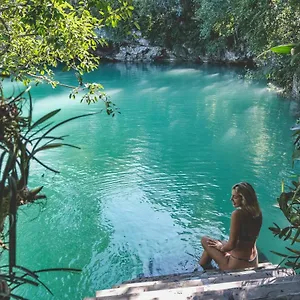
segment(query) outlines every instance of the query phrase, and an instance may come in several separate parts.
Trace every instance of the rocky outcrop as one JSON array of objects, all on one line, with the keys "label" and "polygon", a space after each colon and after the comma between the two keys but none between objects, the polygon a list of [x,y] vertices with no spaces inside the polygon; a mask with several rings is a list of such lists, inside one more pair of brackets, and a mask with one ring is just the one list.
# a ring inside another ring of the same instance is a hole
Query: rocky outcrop
[{"label": "rocky outcrop", "polygon": [[164,60],[173,60],[174,58],[172,54],[172,53],[161,47],[157,46],[131,45],[127,45],[129,46],[122,46],[119,51],[114,58],[118,61],[135,62],[146,62]]},{"label": "rocky outcrop", "polygon": [[97,49],[96,54],[103,59],[111,61],[130,62],[142,62],[165,61],[187,61],[201,63],[205,62],[241,65],[254,65],[251,55],[247,54],[242,54],[227,50],[223,53],[208,56],[202,53],[198,49],[194,49],[184,44],[182,45],[173,45],[172,50],[159,46],[150,44],[148,40],[141,37],[133,41],[128,41],[121,43],[110,44],[109,46]]},{"label": "rocky outcrop", "polygon": [[[246,46],[241,44],[238,51],[229,49],[210,54],[203,53],[201,45],[195,45],[191,46],[188,42],[181,44],[172,44],[171,49],[157,45],[152,45],[148,40],[144,38],[140,32],[135,32],[133,37],[126,40],[116,42],[113,36],[110,36],[102,32],[99,36],[103,36],[107,39],[113,41],[108,44],[108,46],[100,47],[96,50],[95,54],[105,60],[116,62],[155,62],[159,61],[163,62],[167,61],[178,62],[210,63],[219,64],[235,65],[240,66],[255,67],[255,56],[248,50]],[[300,75],[294,74],[293,79],[292,89],[284,90],[276,88],[276,90],[279,94],[291,97],[296,101],[300,102]],[[291,108],[294,112],[295,107]]]},{"label": "rocky outcrop", "polygon": [[100,56],[104,60],[124,62],[142,62],[165,61],[170,61],[181,60],[171,51],[159,46],[150,46],[146,40],[141,44],[131,44],[115,45],[115,47],[100,48],[96,50],[96,55]]}]

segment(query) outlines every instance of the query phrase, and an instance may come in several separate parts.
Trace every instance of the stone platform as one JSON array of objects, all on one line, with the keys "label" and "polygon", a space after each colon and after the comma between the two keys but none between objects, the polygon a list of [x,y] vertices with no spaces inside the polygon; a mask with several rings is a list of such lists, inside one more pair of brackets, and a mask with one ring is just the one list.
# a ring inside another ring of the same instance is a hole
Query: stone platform
[{"label": "stone platform", "polygon": [[213,300],[217,299],[228,300],[257,300],[261,299],[292,300],[300,300],[300,275],[296,275],[294,270],[281,267],[266,262],[259,264],[258,268],[252,268],[240,270],[228,271],[221,271],[217,270],[211,271],[198,271],[189,273],[175,274],[163,276],[141,278],[125,282],[110,289],[101,290],[96,292],[96,297],[87,297],[84,300],[152,300],[181,300],[185,299],[192,300]]}]

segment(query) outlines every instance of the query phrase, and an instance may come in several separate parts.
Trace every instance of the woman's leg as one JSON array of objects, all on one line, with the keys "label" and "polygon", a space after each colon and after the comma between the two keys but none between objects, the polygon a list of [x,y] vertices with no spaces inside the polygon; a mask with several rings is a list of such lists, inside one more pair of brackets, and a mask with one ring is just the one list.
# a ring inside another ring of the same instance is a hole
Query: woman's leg
[{"label": "woman's leg", "polygon": [[205,267],[205,263],[210,263],[212,259],[218,264],[220,269],[224,270],[228,269],[228,265],[229,257],[230,257],[227,253],[221,252],[215,248],[213,247],[209,247],[208,244],[209,237],[203,237],[201,240],[202,245],[204,249],[204,251],[199,263],[204,269]]},{"label": "woman's leg", "polygon": [[203,245],[204,241],[206,241],[206,237],[204,237],[201,239],[201,243],[202,245],[204,250],[201,257],[199,261],[200,266],[205,270],[205,269],[209,269],[213,268],[211,264],[212,259],[208,254]]},{"label": "woman's leg", "polygon": [[204,250],[202,255],[199,261],[200,266],[205,270],[205,269],[209,269],[213,268],[211,264],[212,259],[205,250]]}]

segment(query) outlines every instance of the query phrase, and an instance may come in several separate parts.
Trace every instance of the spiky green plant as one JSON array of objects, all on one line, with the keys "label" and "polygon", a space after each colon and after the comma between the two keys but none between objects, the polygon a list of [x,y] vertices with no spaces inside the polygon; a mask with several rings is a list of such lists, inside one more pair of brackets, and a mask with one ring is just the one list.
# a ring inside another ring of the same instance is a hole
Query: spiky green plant
[{"label": "spiky green plant", "polygon": [[[2,89],[0,89],[0,232],[3,232],[4,224],[7,218],[9,219],[8,240],[1,240],[0,245],[3,249],[8,251],[8,263],[0,267],[0,280],[6,281],[12,291],[17,287],[24,284],[30,284],[35,286],[42,285],[51,293],[51,290],[43,283],[39,279],[39,273],[47,271],[63,271],[67,270],[77,272],[81,270],[77,269],[70,269],[60,268],[32,271],[18,265],[16,259],[16,254],[17,242],[16,238],[17,212],[19,207],[34,202],[39,199],[46,199],[45,195],[41,193],[43,186],[30,188],[29,175],[30,177],[30,165],[33,160],[52,172],[58,173],[58,171],[41,161],[38,157],[39,152],[64,146],[80,149],[79,147],[66,143],[65,140],[66,136],[56,136],[52,133],[55,129],[71,121],[76,119],[93,115],[94,113],[90,113],[79,115],[57,123],[53,123],[53,117],[59,113],[60,109],[50,112],[33,123],[32,114],[33,109],[30,88],[27,88],[17,96],[9,98],[5,98]],[[106,112],[110,115],[115,113],[109,100],[106,106]],[[18,299],[24,299],[12,293],[11,292],[10,297]],[[6,296],[1,291],[0,296]]]},{"label": "spiky green plant", "polygon": [[[292,186],[289,187],[289,191],[285,191],[284,183],[282,180],[282,190],[280,195],[277,199],[278,205],[280,209],[289,223],[289,226],[282,228],[275,223],[274,224],[275,227],[269,227],[273,234],[286,241],[291,241],[291,247],[296,243],[300,243],[300,176],[298,179],[297,181],[292,181]],[[300,43],[293,43],[291,44],[279,45],[267,50],[278,54],[291,55],[290,65],[296,65],[299,63],[300,55]],[[286,247],[288,254],[275,251],[270,251],[283,258],[280,263],[281,265],[284,261],[286,266],[291,267],[296,270],[300,270],[300,250],[294,248]],[[294,149],[292,157],[293,163],[300,159],[300,119],[298,119],[297,124],[291,128],[294,138]]]},{"label": "spiky green plant", "polygon": [[[280,209],[289,223],[289,225],[283,228],[274,223],[274,227],[269,227],[273,234],[286,241],[290,241],[292,247],[286,247],[289,253],[280,253],[276,251],[272,251],[273,253],[282,257],[281,265],[284,261],[286,266],[291,267],[296,270],[300,270],[300,251],[293,245],[300,243],[300,177],[296,176],[299,179],[296,181],[292,181],[292,186],[289,187],[289,191],[285,191],[284,181],[282,181],[282,191],[280,195],[277,199],[278,205]],[[298,124],[291,128],[294,132],[293,136],[295,137],[294,144],[294,149],[292,157],[294,162],[300,159],[300,125]]]},{"label": "spiky green plant", "polygon": [[300,181],[293,181],[293,187],[291,187],[289,192],[285,192],[283,191],[277,200],[278,200],[279,207],[288,221],[289,225],[283,228],[274,223],[274,227],[269,227],[273,234],[286,241],[290,241],[292,247],[286,247],[289,253],[281,253],[272,250],[271,252],[283,258],[280,264],[285,263],[286,266],[291,267],[295,270],[300,270],[300,255],[299,246],[295,247],[300,241],[299,235],[300,235]]}]

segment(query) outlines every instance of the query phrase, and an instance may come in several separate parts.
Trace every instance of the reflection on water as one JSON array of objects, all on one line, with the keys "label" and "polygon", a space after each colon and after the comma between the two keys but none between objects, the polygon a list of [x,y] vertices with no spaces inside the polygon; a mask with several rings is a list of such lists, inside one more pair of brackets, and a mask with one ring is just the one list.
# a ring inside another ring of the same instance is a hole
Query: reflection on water
[{"label": "reflection on water", "polygon": [[[221,239],[227,239],[232,206],[229,200],[232,185],[243,180],[253,183],[257,191],[264,215],[264,226],[257,246],[275,263],[279,259],[269,254],[274,242],[279,249],[285,246],[273,238],[268,228],[275,219],[280,225],[285,222],[279,211],[272,206],[280,190],[281,177],[287,177],[291,167],[289,142],[290,136],[289,128],[295,120],[289,113],[289,102],[281,100],[259,83],[243,82],[236,71],[204,66],[148,65],[127,65],[117,64],[102,66],[97,72],[88,75],[86,79],[93,82],[99,80],[105,87],[107,93],[120,109],[122,114],[112,118],[103,113],[76,120],[57,131],[57,134],[70,134],[67,142],[80,146],[81,150],[67,148],[41,153],[40,158],[45,163],[60,170],[60,174],[54,175],[36,164],[32,165],[31,186],[44,185],[48,200],[42,212],[34,205],[22,211],[19,216],[18,241],[24,251],[18,252],[18,263],[33,269],[55,267],[67,267],[82,268],[81,275],[56,274],[46,274],[43,278],[50,286],[58,299],[81,299],[85,296],[92,296],[96,291],[141,275],[145,276],[192,271],[202,250],[199,240],[205,234]],[[53,109],[62,108],[61,119],[92,111],[99,111],[103,108],[101,103],[86,105],[68,99],[68,93],[62,89],[55,90],[41,86],[33,90],[35,113],[36,118]],[[53,299],[41,288],[24,289],[20,291],[25,296],[34,299]],[[63,74],[66,83],[72,83],[72,79]]]}]

